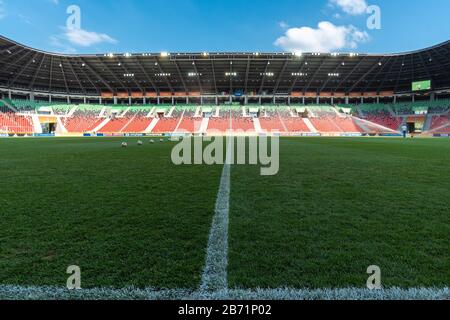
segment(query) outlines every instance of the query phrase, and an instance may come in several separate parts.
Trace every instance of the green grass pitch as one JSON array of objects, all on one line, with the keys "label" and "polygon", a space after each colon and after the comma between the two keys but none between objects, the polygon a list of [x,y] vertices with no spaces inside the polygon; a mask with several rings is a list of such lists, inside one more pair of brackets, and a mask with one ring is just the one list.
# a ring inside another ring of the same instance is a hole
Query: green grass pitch
[{"label": "green grass pitch", "polygon": [[[228,279],[230,288],[327,288],[364,287],[368,276],[365,271],[369,265],[381,266],[383,286],[416,287],[448,287],[450,280],[450,222],[450,141],[434,139],[288,138],[281,139],[279,175],[271,177],[261,177],[257,166],[232,166],[229,223]],[[0,285],[41,286],[65,286],[68,265],[81,266],[83,287],[143,287],[196,289],[200,283],[222,166],[176,166],[171,163],[170,155],[174,142],[148,144],[147,137],[141,147],[136,146],[137,138],[63,138],[59,139],[0,139]],[[129,141],[129,148],[120,148],[120,141]]]}]

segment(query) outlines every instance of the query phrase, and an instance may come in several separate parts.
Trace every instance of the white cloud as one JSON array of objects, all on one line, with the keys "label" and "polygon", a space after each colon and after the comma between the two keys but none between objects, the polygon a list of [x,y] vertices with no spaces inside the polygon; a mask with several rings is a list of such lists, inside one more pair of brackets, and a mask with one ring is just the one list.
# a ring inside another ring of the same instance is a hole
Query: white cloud
[{"label": "white cloud", "polygon": [[283,29],[288,29],[289,27],[289,25],[284,21],[282,21],[278,23],[279,27]]},{"label": "white cloud", "polygon": [[360,15],[366,13],[366,12],[368,5],[366,1],[367,0],[329,0],[330,5],[334,6],[338,6],[340,8],[345,12],[351,15]]},{"label": "white cloud", "polygon": [[89,47],[96,44],[105,43],[116,44],[118,41],[106,34],[98,33],[81,29],[73,28],[71,29],[65,29],[65,36],[68,41],[73,44],[79,46],[85,47]]},{"label": "white cloud", "polygon": [[65,39],[61,39],[61,36],[50,36],[49,41],[50,39],[50,45],[54,47],[55,48],[57,52],[61,53],[70,54],[74,54],[78,51],[77,50],[66,43],[67,42],[63,40]]},{"label": "white cloud", "polygon": [[286,31],[285,35],[276,40],[275,45],[289,52],[328,52],[337,51],[343,49],[356,49],[359,43],[367,42],[370,38],[368,33],[360,30],[353,26],[337,26],[332,23],[327,21],[323,21],[318,24],[318,28],[316,29],[308,27],[292,28]]}]

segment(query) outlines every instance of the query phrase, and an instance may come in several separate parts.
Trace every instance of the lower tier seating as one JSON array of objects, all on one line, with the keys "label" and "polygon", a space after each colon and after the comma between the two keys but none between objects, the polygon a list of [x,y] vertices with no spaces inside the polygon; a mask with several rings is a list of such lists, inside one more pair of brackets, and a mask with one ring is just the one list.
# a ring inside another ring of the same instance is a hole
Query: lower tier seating
[{"label": "lower tier seating", "polygon": [[93,130],[102,123],[106,119],[102,118],[99,118],[97,112],[89,111],[76,111],[72,117],[63,119],[63,124],[67,131],[71,133],[79,133],[88,132]]},{"label": "lower tier seating", "polygon": [[30,134],[34,132],[32,122],[30,117],[22,116],[17,115],[12,112],[8,112],[4,113],[0,113],[0,132],[4,133],[21,134]]},{"label": "lower tier seating", "polygon": [[392,117],[388,112],[380,112],[376,113],[366,114],[366,120],[370,121],[375,123],[393,130],[398,130],[402,123],[402,119]]},{"label": "lower tier seating", "polygon": [[301,132],[305,133],[306,132],[310,132],[310,130],[302,118],[283,118],[283,121],[287,128],[289,132],[296,133]]}]

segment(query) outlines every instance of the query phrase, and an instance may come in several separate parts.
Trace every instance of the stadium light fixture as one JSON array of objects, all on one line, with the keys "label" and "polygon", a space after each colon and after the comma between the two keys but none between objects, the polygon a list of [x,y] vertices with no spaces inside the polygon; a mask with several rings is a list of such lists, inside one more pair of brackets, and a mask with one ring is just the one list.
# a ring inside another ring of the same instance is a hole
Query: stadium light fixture
[{"label": "stadium light fixture", "polygon": [[203,57],[205,57],[209,56],[209,53],[205,52],[202,53]]},{"label": "stadium light fixture", "polygon": [[160,56],[164,58],[165,57],[167,57],[171,55],[167,52],[162,52],[161,51]]},{"label": "stadium light fixture", "polygon": [[304,54],[302,52],[298,51],[294,52],[293,51],[293,55],[297,57],[300,57]]},{"label": "stadium light fixture", "polygon": [[235,72],[227,72],[224,74],[228,77],[236,77],[237,75],[237,73]]},{"label": "stadium light fixture", "polygon": [[126,53],[125,52],[124,57],[130,57],[133,56],[129,53]]}]

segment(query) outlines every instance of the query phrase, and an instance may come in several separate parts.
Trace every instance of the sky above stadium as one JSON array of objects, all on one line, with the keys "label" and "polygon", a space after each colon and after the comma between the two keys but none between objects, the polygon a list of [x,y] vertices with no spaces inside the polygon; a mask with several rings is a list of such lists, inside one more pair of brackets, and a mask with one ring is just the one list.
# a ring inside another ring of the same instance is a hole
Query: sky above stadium
[{"label": "sky above stadium", "polygon": [[442,0],[252,0],[0,0],[0,35],[35,48],[48,51],[66,53],[142,52],[224,52],[282,52],[350,52],[389,53],[416,50],[437,44],[450,39],[450,1]]}]

